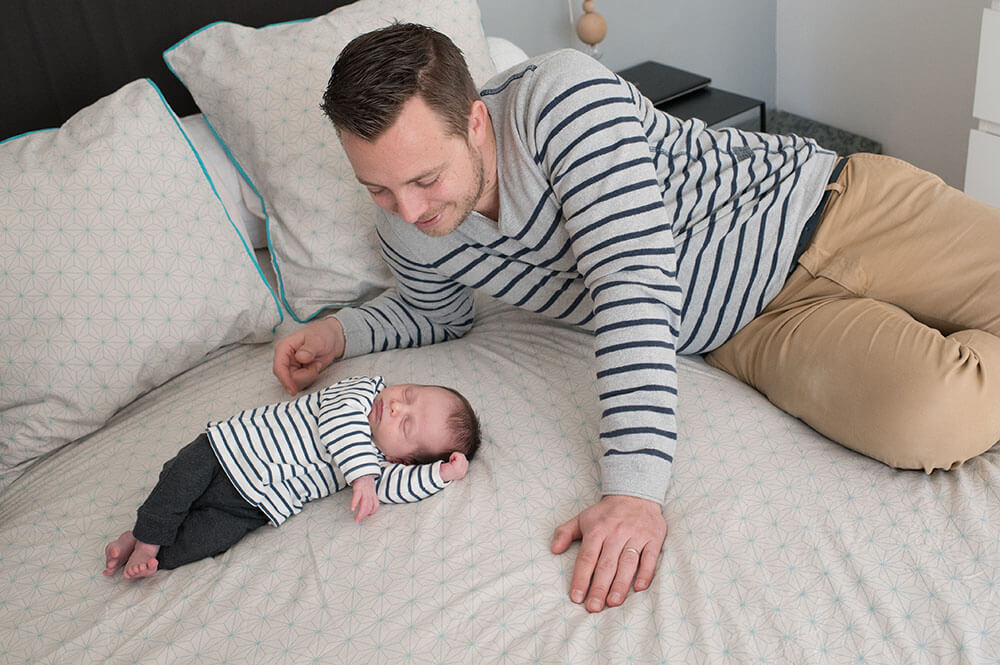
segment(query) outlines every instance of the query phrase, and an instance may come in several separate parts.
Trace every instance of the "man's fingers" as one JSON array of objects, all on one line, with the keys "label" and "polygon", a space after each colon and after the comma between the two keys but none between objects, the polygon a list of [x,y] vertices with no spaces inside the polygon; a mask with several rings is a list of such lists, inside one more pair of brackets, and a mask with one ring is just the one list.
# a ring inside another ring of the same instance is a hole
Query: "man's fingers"
[{"label": "man's fingers", "polygon": [[303,367],[297,367],[291,370],[290,375],[292,386],[292,390],[288,390],[292,395],[296,394],[298,390],[312,384],[318,376],[320,371],[318,363]]},{"label": "man's fingers", "polygon": [[294,361],[301,366],[307,366],[316,361],[316,354],[303,346],[301,346],[294,352]]},{"label": "man's fingers", "polygon": [[[277,342],[275,349],[272,368],[273,373],[288,393],[294,396],[297,392],[300,386],[295,377],[302,365],[298,357],[304,352],[302,347],[305,342],[304,337],[301,333],[296,332]],[[307,352],[311,361],[313,354]]]},{"label": "man's fingers", "polygon": [[570,586],[570,597],[573,603],[582,603],[586,599],[586,610],[593,612],[603,610],[604,600],[613,577],[615,568],[611,568],[611,564],[602,553],[602,543],[593,539],[584,538],[578,551]]},{"label": "man's fingers", "polygon": [[570,586],[570,597],[574,603],[583,603],[589,612],[599,612],[607,606],[622,605],[632,586],[637,591],[647,589],[652,583],[666,531],[666,527],[659,504],[645,499],[619,495],[609,495],[556,529],[551,550],[557,554],[564,552],[574,540],[581,540]]},{"label": "man's fingers", "polygon": [[578,516],[558,526],[555,530],[551,547],[551,551],[555,554],[561,554],[565,552],[573,542],[582,538],[582,533]]},{"label": "man's fingers", "polygon": [[645,590],[650,586],[655,575],[660,552],[662,548],[662,541],[649,541],[642,552],[638,570],[635,577],[634,588],[637,592]]},{"label": "man's fingers", "polygon": [[275,350],[272,369],[273,373],[279,382],[286,391],[293,395],[295,394],[295,385],[292,377],[291,354],[290,349],[279,348]]}]

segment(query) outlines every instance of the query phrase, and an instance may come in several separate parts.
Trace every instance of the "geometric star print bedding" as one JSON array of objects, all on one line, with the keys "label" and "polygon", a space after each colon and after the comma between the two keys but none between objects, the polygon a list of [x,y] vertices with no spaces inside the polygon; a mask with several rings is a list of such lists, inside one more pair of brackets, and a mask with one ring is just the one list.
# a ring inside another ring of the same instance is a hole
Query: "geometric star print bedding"
[{"label": "geometric star print bedding", "polygon": [[394,351],[335,364],[321,378],[325,383],[356,374],[378,373],[393,381],[444,383],[462,390],[479,410],[487,439],[466,478],[420,504],[385,507],[359,525],[352,522],[346,493],[315,502],[280,528],[262,527],[223,555],[141,580],[103,577],[103,546],[131,523],[136,507],[156,479],[161,463],[211,418],[283,398],[270,371],[270,345],[238,345],[138,400],[93,436],[36,464],[0,497],[0,661],[15,663],[925,663],[990,663],[1000,654],[1000,460],[994,450],[949,473],[899,472],[845,450],[778,411],[753,391],[695,359],[681,359],[680,438],[673,484],[664,510],[669,530],[655,583],[648,591],[631,595],[622,607],[591,616],[566,598],[575,549],[559,558],[547,551],[553,527],[593,501],[599,492],[596,397],[587,359],[590,336],[493,302],[482,301],[477,326],[463,339],[423,349]]},{"label": "geometric star print bedding", "polygon": [[[0,349],[19,343],[42,362],[71,337],[73,367],[88,370],[109,362],[117,379],[92,381],[101,391],[121,390],[123,407],[108,418],[85,410],[87,432],[9,475],[0,460],[0,664],[174,663],[686,664],[1000,663],[1000,446],[948,473],[900,472],[848,451],[775,408],[753,390],[695,358],[679,358],[678,449],[664,512],[669,530],[652,588],[629,596],[624,605],[592,616],[567,599],[576,546],[560,557],[549,552],[553,528],[595,501],[600,492],[597,400],[590,335],[483,298],[474,328],[462,339],[421,349],[392,351],[336,363],[321,376],[317,386],[362,373],[397,381],[453,385],[472,401],[484,425],[484,444],[464,479],[418,504],[387,506],[355,525],[346,492],[312,503],[278,529],[262,527],[222,555],[136,581],[103,576],[105,544],[129,527],[164,463],[213,419],[287,398],[271,373],[272,345],[248,343],[267,338],[282,315],[257,272],[264,271],[285,305],[296,296],[264,260],[253,265],[248,229],[231,233],[255,213],[234,209],[249,183],[227,193],[212,168],[234,168],[220,143],[221,165],[187,141],[174,117],[198,110],[169,91],[173,80],[142,69],[121,79],[151,76],[164,98],[144,94],[166,150],[156,158],[187,165],[137,171],[132,153],[105,154],[95,165],[102,172],[120,156],[138,184],[132,192],[176,208],[175,198],[149,186],[166,172],[188,206],[159,231],[181,238],[198,259],[206,245],[231,266],[209,280],[206,271],[170,273],[196,287],[187,308],[222,298],[227,307],[210,307],[219,341],[187,332],[205,314],[176,315],[179,291],[141,303],[127,292],[125,316],[158,322],[144,338],[131,325],[115,325],[115,342],[162,351],[168,321],[188,354],[162,353],[177,366],[136,353],[137,376],[156,375],[146,383],[122,379],[125,364],[107,350],[107,333],[47,335],[42,343],[9,329],[15,308],[34,295],[52,303],[56,290],[26,291],[7,263],[0,265]],[[0,50],[42,48],[0,60],[28,71],[35,62],[61,62],[44,74],[0,77],[21,84],[40,82],[41,110],[79,108],[118,87],[95,75],[150,55],[157,64],[169,46],[218,17],[258,25],[320,14],[346,2],[247,3],[242,0],[53,3],[13,0],[0,6]],[[476,4],[470,0],[359,0],[350,10],[366,22],[410,14],[460,32],[466,54],[485,65],[486,42]],[[112,178],[109,211],[117,224],[146,223],[152,202],[138,208],[121,202],[123,178]],[[53,206],[0,167],[0,200],[27,200],[37,209]],[[4,425],[7,392],[20,392],[37,372],[9,381],[10,363],[0,363],[0,426]],[[105,86],[63,105],[49,99],[93,78]],[[282,23],[276,54],[301,46],[294,23]],[[102,265],[96,284],[106,291],[109,275],[131,287],[133,278]],[[95,236],[86,236],[69,250],[107,255]],[[181,250],[147,234],[149,255]],[[40,110],[24,111],[29,95],[14,95],[18,113],[33,123]],[[19,255],[45,242],[37,231],[33,241],[4,248]],[[0,231],[17,237],[21,227],[0,213]],[[237,31],[252,56],[261,34]],[[58,402],[56,382],[47,382],[38,393]],[[132,259],[132,270],[149,280],[147,262]],[[32,325],[46,310],[29,306],[23,309]],[[306,113],[316,113],[319,97],[307,91]],[[278,71],[280,89],[302,80]],[[70,66],[69,83],[48,84]],[[147,126],[131,148],[150,144]],[[286,315],[277,336],[298,326]],[[72,217],[60,206],[58,230]],[[245,104],[227,104],[226,113],[246,111]],[[325,25],[343,29],[335,14]],[[59,50],[44,47],[57,34]]]}]

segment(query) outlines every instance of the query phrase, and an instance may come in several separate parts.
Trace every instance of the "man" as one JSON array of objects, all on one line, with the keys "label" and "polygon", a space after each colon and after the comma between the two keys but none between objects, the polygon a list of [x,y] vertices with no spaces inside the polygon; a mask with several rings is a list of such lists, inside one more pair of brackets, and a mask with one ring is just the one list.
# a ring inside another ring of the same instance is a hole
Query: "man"
[{"label": "man", "polygon": [[[661,512],[677,437],[675,353],[709,353],[708,360],[762,390],[772,401],[845,445],[903,468],[945,468],[989,448],[1000,435],[1000,384],[985,368],[1000,367],[1000,283],[993,258],[1000,245],[1000,213],[945,187],[940,180],[890,158],[855,156],[845,162],[809,140],[729,130],[710,131],[698,120],[682,122],[658,111],[631,86],[588,57],[570,50],[541,56],[496,77],[477,93],[460,53],[447,38],[423,26],[396,25],[361,36],[345,48],[335,64],[322,107],[333,122],[358,179],[383,211],[377,223],[381,244],[399,285],[363,306],[308,325],[277,343],[273,371],[292,395],[336,359],[391,348],[433,343],[463,335],[473,323],[473,289],[593,331],[603,444],[601,500],[556,529],[551,548],[557,554],[581,539],[569,596],[592,612],[623,603],[630,587],[643,591],[651,582],[667,529]],[[881,301],[899,297],[917,318]],[[960,219],[942,233],[941,215],[955,213]],[[912,279],[918,268],[928,279]]]}]

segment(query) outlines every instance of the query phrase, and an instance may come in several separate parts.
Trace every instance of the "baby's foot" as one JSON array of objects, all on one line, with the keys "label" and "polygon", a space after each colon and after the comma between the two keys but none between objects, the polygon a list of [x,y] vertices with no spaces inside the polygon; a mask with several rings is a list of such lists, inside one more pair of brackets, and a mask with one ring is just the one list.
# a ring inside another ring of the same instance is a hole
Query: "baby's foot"
[{"label": "baby's foot", "polygon": [[106,567],[103,573],[106,576],[111,576],[128,560],[136,546],[137,541],[130,530],[121,534],[118,539],[108,544],[105,551],[106,555]]},{"label": "baby's foot", "polygon": [[134,548],[124,568],[124,577],[131,578],[147,577],[152,575],[158,570],[158,560],[155,558],[161,546],[145,543],[141,541],[136,541]]}]

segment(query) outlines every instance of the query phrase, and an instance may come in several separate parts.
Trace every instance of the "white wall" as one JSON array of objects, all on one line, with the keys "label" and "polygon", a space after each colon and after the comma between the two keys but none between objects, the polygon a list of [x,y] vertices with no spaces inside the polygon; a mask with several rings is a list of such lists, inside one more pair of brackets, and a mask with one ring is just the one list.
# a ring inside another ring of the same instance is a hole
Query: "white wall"
[{"label": "white wall", "polygon": [[990,0],[911,0],[893,2],[865,0],[777,0],[777,107],[873,138],[883,144],[883,151],[936,173],[955,187],[963,187],[969,129],[973,127],[972,108],[981,16]]},{"label": "white wall", "polygon": [[[775,99],[775,9],[777,0],[595,0],[597,9],[608,21],[608,36],[598,47],[605,53],[601,61],[614,71],[645,60],[656,60],[711,76],[714,85],[773,103]],[[587,48],[578,41],[570,23],[568,0],[478,0],[487,34],[505,37],[517,43],[530,55],[564,47]],[[570,0],[575,16],[580,16],[582,0]]]},{"label": "white wall", "polygon": [[[610,33],[600,47],[605,52],[603,63],[616,70],[649,58],[709,75],[716,86],[765,100],[770,108],[779,108],[881,141],[883,150],[941,175],[950,185],[963,186],[969,128],[975,126],[971,115],[981,12],[991,1],[985,0],[596,0],[597,8],[607,19]],[[510,38],[532,55],[560,47],[581,46],[571,30],[566,0],[479,0],[487,33]],[[571,0],[575,12],[579,15],[581,0]]]}]

